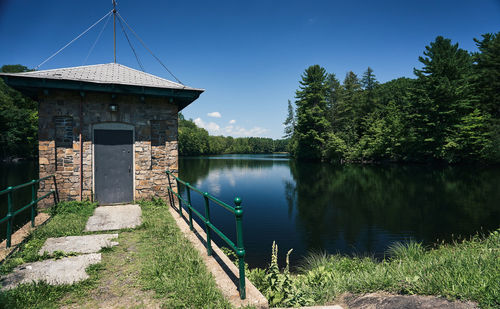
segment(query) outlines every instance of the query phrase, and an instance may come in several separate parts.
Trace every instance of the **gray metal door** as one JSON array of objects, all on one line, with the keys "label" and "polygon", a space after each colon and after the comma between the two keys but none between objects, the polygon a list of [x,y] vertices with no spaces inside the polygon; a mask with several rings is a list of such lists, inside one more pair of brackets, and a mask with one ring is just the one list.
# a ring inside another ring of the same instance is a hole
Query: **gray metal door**
[{"label": "gray metal door", "polygon": [[94,132],[94,159],[95,167],[94,171],[95,185],[95,197],[98,202],[102,204],[124,203],[133,201],[133,131],[129,130],[106,130],[96,129]]}]

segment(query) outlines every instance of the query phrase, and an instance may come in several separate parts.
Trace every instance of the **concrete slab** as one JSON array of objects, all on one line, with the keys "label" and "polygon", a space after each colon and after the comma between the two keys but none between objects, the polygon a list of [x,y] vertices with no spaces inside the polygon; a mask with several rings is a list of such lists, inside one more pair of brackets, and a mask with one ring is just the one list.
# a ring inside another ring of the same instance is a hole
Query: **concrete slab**
[{"label": "concrete slab", "polygon": [[20,284],[25,284],[43,281],[51,285],[70,284],[86,279],[89,277],[85,270],[90,265],[100,263],[101,259],[101,253],[95,253],[93,254],[89,254],[64,258],[57,260],[47,260],[31,263],[27,263],[17,267],[10,273],[4,276],[0,279],[1,289],[6,290],[14,288]]},{"label": "concrete slab", "polygon": [[39,251],[39,255],[43,255],[46,251],[49,255],[57,251],[61,251],[67,253],[95,253],[106,247],[110,247],[118,245],[118,241],[117,243],[110,240],[118,237],[118,234],[100,234],[98,235],[70,236],[65,237],[53,238],[48,238],[41,249]]},{"label": "concrete slab", "polygon": [[141,224],[141,206],[129,204],[131,205],[107,206],[101,206],[96,208],[93,215],[89,218],[84,231],[98,231],[117,230],[125,228],[134,228]]}]

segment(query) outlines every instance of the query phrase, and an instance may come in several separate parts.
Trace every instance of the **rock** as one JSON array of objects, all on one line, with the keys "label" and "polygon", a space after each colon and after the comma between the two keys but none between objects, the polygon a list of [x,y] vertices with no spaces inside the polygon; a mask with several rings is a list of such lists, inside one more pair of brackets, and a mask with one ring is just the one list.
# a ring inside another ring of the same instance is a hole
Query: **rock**
[{"label": "rock", "polygon": [[413,295],[394,295],[383,292],[379,292],[377,293],[372,293],[360,296],[356,296],[351,294],[345,294],[340,298],[344,301],[342,302],[347,304],[348,308],[357,309],[387,309],[394,308],[417,309],[469,309],[478,308],[477,305],[471,302],[449,301],[442,297]]}]

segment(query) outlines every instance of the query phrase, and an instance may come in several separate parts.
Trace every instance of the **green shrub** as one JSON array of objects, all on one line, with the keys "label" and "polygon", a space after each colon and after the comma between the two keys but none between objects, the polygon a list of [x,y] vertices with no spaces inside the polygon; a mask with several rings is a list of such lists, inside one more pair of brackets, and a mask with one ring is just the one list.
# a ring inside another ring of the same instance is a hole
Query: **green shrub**
[{"label": "green shrub", "polygon": [[417,260],[422,257],[425,253],[425,249],[422,244],[412,240],[408,243],[396,242],[389,246],[387,251],[391,258],[396,259],[408,259]]},{"label": "green shrub", "polygon": [[286,257],[286,265],[283,271],[280,271],[278,263],[278,246],[273,241],[271,260],[269,267],[264,271],[258,271],[252,275],[257,278],[256,282],[253,282],[256,286],[264,295],[268,300],[270,306],[273,307],[279,306],[284,307],[296,307],[308,305],[314,301],[306,297],[304,292],[299,287],[300,282],[295,280],[293,275],[289,272],[289,257],[292,251],[293,250],[289,250]]},{"label": "green shrub", "polygon": [[310,253],[300,265],[298,274],[290,274],[288,262],[283,270],[279,269],[277,261],[277,247],[274,243],[270,267],[265,270],[249,270],[249,278],[268,299],[271,306],[286,306],[321,305],[332,302],[342,293],[367,293],[379,291],[385,291],[390,293],[432,295],[442,296],[452,299],[476,301],[483,308],[500,308],[500,229],[485,237],[475,236],[467,240],[450,244],[442,244],[433,249],[427,249],[419,243],[413,242],[407,244],[395,243],[388,251],[390,257],[380,261],[367,257],[351,257],[321,253]]}]

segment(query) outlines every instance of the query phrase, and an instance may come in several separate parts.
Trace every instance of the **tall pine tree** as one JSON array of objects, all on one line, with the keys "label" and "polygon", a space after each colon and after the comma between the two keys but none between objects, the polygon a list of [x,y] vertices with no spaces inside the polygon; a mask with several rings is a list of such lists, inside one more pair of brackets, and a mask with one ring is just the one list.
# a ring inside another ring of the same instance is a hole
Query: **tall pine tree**
[{"label": "tall pine tree", "polygon": [[460,151],[460,146],[455,138],[456,130],[460,130],[460,123],[465,116],[473,112],[473,94],[471,85],[472,69],[472,57],[467,51],[459,48],[457,44],[452,44],[450,40],[439,36],[425,48],[424,55],[418,58],[423,65],[422,69],[413,69],[417,78],[417,86],[414,92],[415,109],[414,113],[419,137],[417,142],[422,143],[420,147],[420,156],[427,160],[432,159],[451,161],[456,161]]},{"label": "tall pine tree", "polygon": [[342,95],[336,111],[336,133],[338,137],[345,141],[346,145],[350,148],[354,146],[358,139],[359,129],[361,125],[361,120],[359,114],[361,107],[361,84],[356,74],[351,71],[347,73],[343,83],[342,91]]},{"label": "tall pine tree", "polygon": [[339,80],[336,78],[335,74],[331,73],[332,74],[328,74],[326,81],[327,91],[326,99],[327,117],[330,123],[332,129],[335,124],[335,110],[337,107],[340,99],[342,95],[342,87]]},{"label": "tall pine tree", "polygon": [[295,123],[295,119],[294,110],[292,104],[290,100],[288,100],[288,112],[287,117],[283,124],[284,124],[285,128],[284,129],[284,134],[283,138],[287,139],[292,137],[293,135],[294,129],[296,124]]},{"label": "tall pine tree", "polygon": [[493,34],[489,33],[482,35],[483,40],[474,39],[479,50],[474,56],[475,64],[475,92],[478,96],[479,107],[482,118],[488,120],[488,130],[489,134],[488,139],[484,139],[483,146],[481,152],[481,157],[491,161],[500,161],[500,67],[500,32]]},{"label": "tall pine tree", "polygon": [[499,119],[500,117],[500,32],[494,34],[489,33],[482,36],[483,40],[474,39],[480,52],[475,55],[476,68],[476,92],[478,93],[482,110],[486,111],[493,117]]},{"label": "tall pine tree", "polygon": [[375,95],[374,91],[376,86],[378,85],[378,81],[377,81],[373,70],[369,66],[366,71],[365,71],[361,80],[361,84],[364,90],[363,107],[363,111],[367,114],[373,111],[375,102]]},{"label": "tall pine tree", "polygon": [[299,159],[320,160],[322,156],[322,151],[326,141],[329,128],[329,123],[326,117],[326,104],[327,88],[326,81],[327,75],[326,70],[318,65],[313,65],[306,69],[302,76],[299,89],[296,91],[297,119],[297,123],[294,135],[296,142],[294,153]]}]

